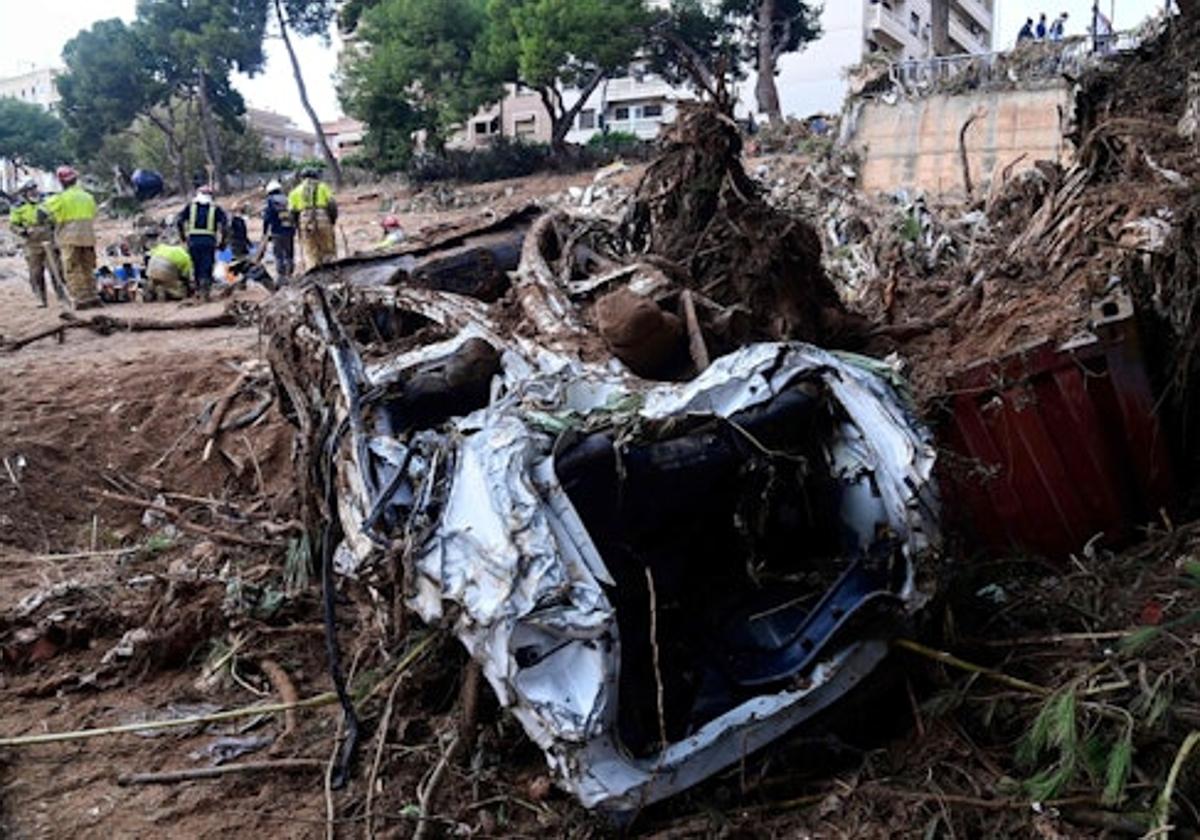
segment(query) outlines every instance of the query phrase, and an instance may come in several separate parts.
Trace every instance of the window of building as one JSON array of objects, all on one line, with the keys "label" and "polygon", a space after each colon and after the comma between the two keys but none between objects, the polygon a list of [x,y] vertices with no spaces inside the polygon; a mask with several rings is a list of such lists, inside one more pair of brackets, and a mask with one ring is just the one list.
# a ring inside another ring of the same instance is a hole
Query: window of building
[{"label": "window of building", "polygon": [[920,16],[915,12],[910,13],[909,27],[910,33],[916,35],[920,30]]},{"label": "window of building", "polygon": [[630,117],[630,108],[623,106],[614,108],[613,117],[615,121],[627,121]]},{"label": "window of building", "polygon": [[590,130],[596,128],[596,113],[595,109],[584,109],[580,111],[578,118],[578,128],[581,130]]},{"label": "window of building", "polygon": [[872,54],[877,53],[880,49],[879,44],[873,40],[868,39],[866,43],[868,52]]},{"label": "window of building", "polygon": [[476,121],[474,125],[474,132],[477,136],[481,136],[489,134],[489,124],[485,121]]},{"label": "window of building", "polygon": [[663,113],[663,108],[661,104],[649,104],[642,107],[642,117],[647,118],[660,118]]},{"label": "window of building", "polygon": [[531,138],[536,135],[536,115],[528,115],[530,116],[518,117],[514,122],[514,133],[517,138]]}]

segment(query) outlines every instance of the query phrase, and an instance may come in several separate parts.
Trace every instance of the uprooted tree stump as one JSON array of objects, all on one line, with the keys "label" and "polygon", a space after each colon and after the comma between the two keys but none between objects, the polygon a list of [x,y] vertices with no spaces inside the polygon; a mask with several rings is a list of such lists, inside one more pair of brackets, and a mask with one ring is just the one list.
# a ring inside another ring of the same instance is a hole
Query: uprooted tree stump
[{"label": "uprooted tree stump", "polygon": [[743,306],[752,313],[758,339],[800,339],[825,346],[855,344],[863,332],[862,320],[847,311],[822,267],[820,238],[809,224],[767,204],[740,162],[741,138],[736,122],[711,104],[681,103],[677,120],[665,130],[662,153],[646,171],[622,224],[632,251],[650,255],[675,280],[728,307]]}]

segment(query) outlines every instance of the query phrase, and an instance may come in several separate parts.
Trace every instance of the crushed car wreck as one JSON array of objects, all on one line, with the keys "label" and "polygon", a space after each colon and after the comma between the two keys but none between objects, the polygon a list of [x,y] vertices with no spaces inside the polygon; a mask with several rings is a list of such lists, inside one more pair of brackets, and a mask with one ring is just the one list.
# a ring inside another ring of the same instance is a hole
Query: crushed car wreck
[{"label": "crushed car wreck", "polygon": [[[411,610],[427,623],[450,628],[478,663],[499,700],[545,754],[558,782],[586,806],[618,815],[675,794],[808,721],[846,696],[882,662],[895,635],[924,600],[918,573],[940,544],[932,438],[912,413],[892,370],[875,360],[795,340],[731,339],[722,307],[698,295],[706,314],[689,313],[676,285],[647,258],[618,266],[597,242],[596,222],[557,217],[558,238],[535,221],[510,293],[493,303],[455,290],[406,283],[414,265],[385,270],[381,261],[336,265],[273,299],[263,321],[283,406],[298,427],[299,476],[312,520],[338,523],[331,563],[375,592],[377,602]],[[596,297],[616,284],[665,313],[678,304],[683,369],[654,382],[633,373],[602,334]],[[574,264],[556,272],[547,266],[573,252]]]}]

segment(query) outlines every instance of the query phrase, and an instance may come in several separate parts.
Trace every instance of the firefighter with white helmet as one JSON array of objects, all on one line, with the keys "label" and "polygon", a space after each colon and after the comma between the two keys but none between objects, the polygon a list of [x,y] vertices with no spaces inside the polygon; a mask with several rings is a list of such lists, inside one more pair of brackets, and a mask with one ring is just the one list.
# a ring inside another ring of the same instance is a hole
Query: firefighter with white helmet
[{"label": "firefighter with white helmet", "polygon": [[228,218],[224,210],[213,201],[213,188],[203,184],[198,189],[192,202],[185,206],[174,219],[181,239],[185,243],[193,264],[193,274],[197,291],[207,299],[210,295],[215,263],[216,251],[223,247],[228,231]]},{"label": "firefighter with white helmet", "polygon": [[281,285],[286,283],[293,273],[295,261],[294,250],[296,228],[288,206],[288,198],[284,193],[280,182],[274,179],[266,185],[266,200],[262,215],[264,248],[269,237],[272,246],[276,270],[277,280]]}]

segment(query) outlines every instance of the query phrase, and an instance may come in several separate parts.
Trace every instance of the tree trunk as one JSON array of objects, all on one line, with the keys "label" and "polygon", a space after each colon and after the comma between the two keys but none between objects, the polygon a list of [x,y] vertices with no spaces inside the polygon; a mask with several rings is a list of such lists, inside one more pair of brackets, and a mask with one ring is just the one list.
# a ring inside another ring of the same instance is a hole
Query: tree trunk
[{"label": "tree trunk", "polygon": [[759,0],[757,19],[757,77],[755,91],[758,111],[767,115],[769,121],[774,123],[782,121],[782,114],[775,77],[776,63],[776,53],[774,39],[774,21],[776,9],[776,0]]},{"label": "tree trunk", "polygon": [[168,105],[168,113],[172,123],[165,121],[160,117],[152,112],[147,115],[151,123],[163,134],[167,148],[167,153],[174,171],[177,188],[182,196],[186,196],[189,192],[184,156],[177,139],[173,124],[173,112]]},{"label": "tree trunk", "polygon": [[551,145],[554,156],[559,157],[565,150],[565,139],[570,130],[578,114],[603,79],[605,74],[603,69],[597,68],[581,90],[579,97],[572,107],[564,110],[559,114],[560,107],[554,107],[554,103],[547,95],[543,94],[543,102],[547,104],[552,119],[552,130]]},{"label": "tree trunk", "polygon": [[931,45],[934,56],[944,56],[953,54],[949,36],[949,0],[931,0]]},{"label": "tree trunk", "polygon": [[201,69],[197,74],[197,86],[200,124],[200,128],[204,143],[206,160],[210,168],[211,176],[218,190],[224,192],[227,186],[223,169],[220,145],[214,133],[213,116],[207,88],[207,75]]},{"label": "tree trunk", "polygon": [[723,106],[720,81],[713,69],[708,66],[701,55],[677,33],[668,27],[655,27],[654,32],[678,52],[686,71],[691,78],[693,83],[702,93],[706,94]]},{"label": "tree trunk", "polygon": [[275,10],[283,41],[288,53],[297,87],[303,106],[312,123],[322,154],[331,173],[334,185],[340,188],[342,184],[342,174],[339,162],[333,154],[321,126],[320,121],[309,99],[299,63],[288,33],[288,28],[280,0],[274,0]]}]

